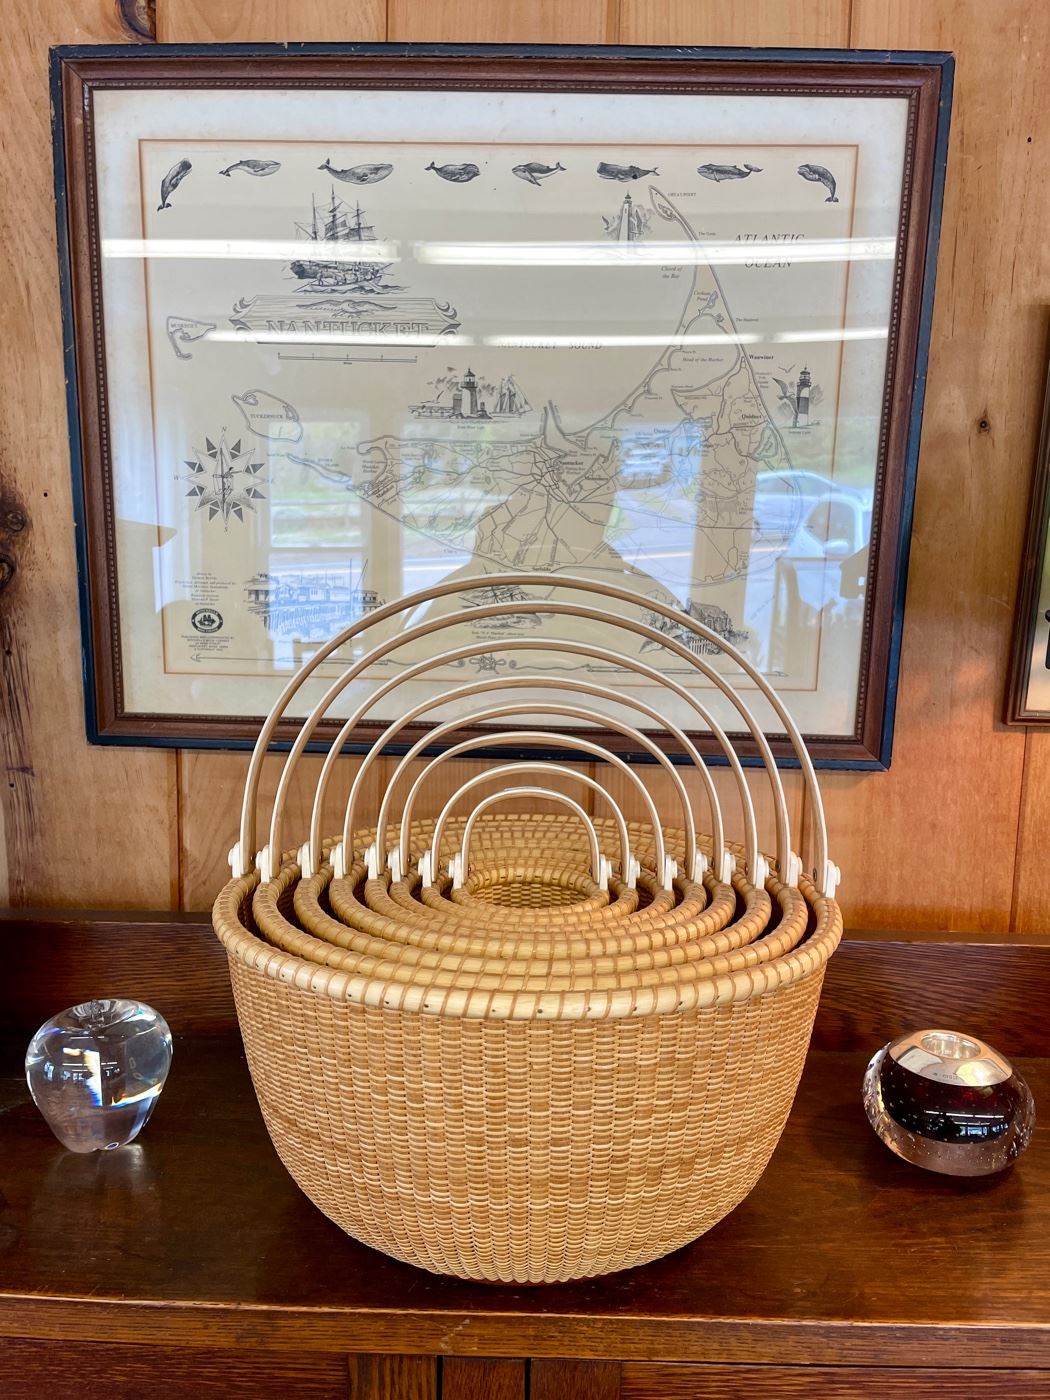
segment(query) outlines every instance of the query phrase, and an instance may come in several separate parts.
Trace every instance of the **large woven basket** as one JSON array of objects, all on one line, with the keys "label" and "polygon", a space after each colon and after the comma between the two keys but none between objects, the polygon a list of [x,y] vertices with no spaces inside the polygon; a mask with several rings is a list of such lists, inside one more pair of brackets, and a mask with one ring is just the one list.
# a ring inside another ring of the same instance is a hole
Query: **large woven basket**
[{"label": "large woven basket", "polygon": [[[800,755],[820,840],[811,876],[802,876],[780,802],[774,855],[759,857],[746,782],[737,767],[746,836],[741,846],[726,842],[717,805],[710,835],[699,835],[691,805],[689,828],[625,822],[560,811],[448,816],[443,832],[463,849],[443,871],[442,820],[400,822],[383,807],[366,831],[355,825],[352,794],[341,838],[320,841],[320,794],[306,845],[277,860],[287,779],[323,708],[319,705],[292,748],[271,816],[269,844],[251,861],[259,769],[277,719],[266,722],[249,774],[233,878],[215,901],[214,926],[226,949],[249,1066],[269,1133],[285,1166],[312,1201],[348,1234],[393,1256],[437,1272],[496,1282],[541,1283],[590,1276],[648,1262],[695,1239],[740,1203],[762,1173],[784,1128],[805,1058],[825,965],[842,934],[815,779],[796,730],[785,723]],[[298,688],[292,683],[274,711],[278,718]],[[595,587],[559,577],[558,587]]]}]

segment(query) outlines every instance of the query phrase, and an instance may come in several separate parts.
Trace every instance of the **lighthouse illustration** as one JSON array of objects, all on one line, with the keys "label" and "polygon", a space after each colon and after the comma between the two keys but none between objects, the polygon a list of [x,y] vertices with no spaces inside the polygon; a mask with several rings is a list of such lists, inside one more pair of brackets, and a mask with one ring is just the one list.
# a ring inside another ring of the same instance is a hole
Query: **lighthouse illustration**
[{"label": "lighthouse illustration", "polygon": [[643,238],[648,229],[651,216],[648,211],[638,207],[628,192],[624,197],[620,208],[613,217],[602,216],[606,236],[620,243],[634,242]]},{"label": "lighthouse illustration", "polygon": [[792,428],[810,428],[810,412],[811,402],[819,404],[821,400],[820,385],[814,386],[811,373],[807,365],[803,367],[794,383],[772,376],[778,391],[778,405],[782,414],[790,415]]},{"label": "lighthouse illustration", "polygon": [[[474,418],[485,415],[484,405],[479,406],[477,378],[469,367],[459,386],[453,393],[452,402],[452,416],[457,418],[462,417]],[[466,407],[464,411],[464,396],[466,400]]]},{"label": "lighthouse illustration", "polygon": [[812,382],[812,375],[805,365],[800,373],[796,384],[794,414],[794,425],[800,427],[808,426],[809,422],[810,394]]},{"label": "lighthouse illustration", "polygon": [[[512,374],[503,376],[498,383],[480,379],[470,367],[461,376],[450,366],[448,375],[430,382],[436,392],[433,398],[410,406],[412,414],[417,417],[462,420],[484,420],[521,417],[531,410],[531,404]],[[484,393],[494,394],[494,407],[490,409],[486,404]]]}]

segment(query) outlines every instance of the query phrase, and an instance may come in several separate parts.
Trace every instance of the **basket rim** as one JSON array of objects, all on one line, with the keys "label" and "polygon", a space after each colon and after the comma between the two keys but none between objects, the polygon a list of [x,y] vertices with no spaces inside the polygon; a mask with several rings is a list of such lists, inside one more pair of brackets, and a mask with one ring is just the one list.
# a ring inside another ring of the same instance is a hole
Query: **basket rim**
[{"label": "basket rim", "polygon": [[[716,925],[716,931],[702,936],[668,919],[669,911],[657,919],[650,916],[650,907],[610,922],[594,920],[555,927],[531,921],[520,926],[485,923],[486,933],[478,934],[478,920],[485,912],[475,907],[479,917],[472,920],[388,923],[391,942],[404,942],[421,951],[464,953],[497,958],[521,955],[545,956],[558,949],[563,956],[616,956],[625,952],[671,948],[684,941],[704,942],[705,952],[713,956],[741,946],[740,924],[731,922],[728,915]],[[356,935],[371,937],[374,910],[356,903],[352,911],[344,889],[350,878],[359,877],[364,868],[358,864],[344,880],[329,880],[325,889],[335,918],[332,941],[346,947]],[[316,890],[327,877],[324,865],[318,874],[301,882],[295,893],[295,910],[302,919],[305,907],[318,908]],[[689,914],[693,918],[732,899],[729,911],[736,908],[734,890],[712,881],[718,898],[699,904]],[[648,877],[644,869],[638,883]],[[675,909],[683,909],[685,899]]]},{"label": "basket rim", "polygon": [[258,871],[227,882],[213,906],[213,926],[229,957],[263,976],[334,1001],[392,1011],[469,1019],[555,1022],[628,1018],[692,1011],[742,1002],[769,994],[820,973],[842,938],[842,915],[835,901],[821,895],[809,877],[801,877],[799,888],[816,916],[816,926],[808,937],[793,950],[757,966],[686,983],[619,989],[591,989],[559,992],[481,991],[456,988],[429,988],[358,975],[320,965],[278,950],[253,933],[241,922],[241,913],[259,882]]},{"label": "basket rim", "polygon": [[[597,909],[579,912],[578,905],[557,906],[547,910],[523,910],[517,920],[511,907],[492,907],[479,900],[457,902],[450,897],[461,890],[438,894],[435,887],[418,890],[418,900],[412,897],[418,886],[418,872],[411,871],[400,881],[387,885],[380,879],[362,880],[363,866],[357,865],[342,880],[329,880],[327,863],[304,885],[327,888],[333,909],[347,926],[375,928],[377,936],[399,938],[401,930],[441,930],[468,940],[480,921],[492,935],[484,941],[493,943],[497,938],[553,940],[576,933],[579,937],[629,936],[678,924],[686,917],[712,931],[728,925],[737,906],[736,893],[728,886],[717,887],[712,900],[707,889],[683,878],[676,879],[677,901],[660,889],[649,903],[641,907],[632,890],[625,890],[624,897]],[[757,929],[770,911],[761,907],[755,915]],[[649,871],[643,871],[638,883],[656,884]],[[767,901],[757,895],[753,901],[762,907]],[[610,888],[617,889],[620,881],[612,880]]]},{"label": "basket rim", "polygon": [[[266,943],[305,960],[371,978],[384,977],[400,986],[404,983],[439,988],[446,985],[479,990],[486,984],[504,992],[585,988],[590,976],[596,989],[691,981],[768,961],[799,945],[805,937],[809,909],[798,890],[771,880],[771,887],[782,917],[772,928],[760,928],[739,947],[723,952],[709,950],[701,928],[671,949],[624,948],[615,953],[598,950],[573,954],[563,948],[518,948],[501,957],[459,949],[442,952],[416,949],[414,945],[381,938],[353,937],[356,932],[325,914],[316,897],[325,880],[323,871],[305,880],[297,880],[298,866],[289,861],[271,884],[257,889],[253,899],[253,917]],[[748,887],[750,916],[739,923],[753,924],[756,908],[770,905],[769,894]],[[283,916],[280,903],[293,888],[299,925]],[[321,926],[328,927],[333,937],[325,937]]]},{"label": "basket rim", "polygon": [[[324,865],[315,877],[303,882],[297,893],[297,913],[303,914],[302,902],[313,905],[322,886],[340,926],[371,932],[375,937],[451,951],[470,951],[497,958],[511,955],[528,943],[538,950],[569,943],[607,953],[699,936],[700,921],[714,931],[729,928],[737,905],[736,892],[728,886],[716,887],[716,899],[709,899],[707,889],[676,879],[678,902],[664,906],[657,898],[641,908],[626,908],[614,917],[609,905],[587,918],[572,913],[575,906],[565,907],[562,919],[522,917],[521,921],[489,916],[489,906],[480,901],[456,903],[449,897],[426,899],[427,890],[420,890],[418,903],[410,897],[414,879],[406,879],[388,888],[377,888],[373,880],[362,883],[360,866],[342,880],[328,880]],[[649,872],[642,871],[638,886],[649,880]]]},{"label": "basket rim", "polygon": [[[601,928],[606,936],[627,938],[645,929],[658,933],[679,921],[683,904],[662,888],[654,871],[642,870],[637,883],[649,885],[650,901],[640,907],[636,891],[614,876],[609,890],[617,896],[593,911],[574,904],[547,909],[513,909],[487,904],[481,910],[466,889],[422,888],[417,901],[410,893],[420,880],[414,869],[398,881],[369,880],[365,892],[375,903],[362,903],[354,894],[360,880],[356,862],[348,877],[332,879],[327,888],[332,909],[347,926],[373,930],[377,936],[399,938],[399,927],[418,931],[447,930],[457,938],[467,938],[481,918],[488,929],[517,936],[525,929],[536,940],[555,939],[575,928],[581,940]],[[483,829],[484,854],[489,864],[498,856],[507,868],[535,868],[550,852],[537,853],[534,843],[539,828],[548,839],[565,828],[568,820],[559,813],[529,814],[495,814]],[[696,890],[689,916],[710,922],[708,937],[730,925],[737,906],[737,894],[753,889],[738,870],[731,887],[710,870],[696,883],[678,875],[674,885]],[[649,853],[650,830],[644,823],[628,822],[632,845],[642,854]],[[756,936],[768,916],[768,897],[760,891],[754,916]],[[609,819],[596,817],[593,824],[600,836],[608,836],[613,826]],[[681,841],[685,832],[673,828],[664,833],[669,846]],[[412,830],[421,836],[433,825],[431,818],[412,823]],[[710,838],[700,837],[700,846],[708,845]],[[493,938],[474,942],[491,945]]]}]

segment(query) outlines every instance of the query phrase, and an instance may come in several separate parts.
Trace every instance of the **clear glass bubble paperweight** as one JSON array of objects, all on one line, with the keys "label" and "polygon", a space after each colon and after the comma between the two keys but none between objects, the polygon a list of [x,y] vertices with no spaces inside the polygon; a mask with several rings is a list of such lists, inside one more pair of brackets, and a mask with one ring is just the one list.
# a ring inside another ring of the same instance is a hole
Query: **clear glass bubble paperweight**
[{"label": "clear glass bubble paperweight", "polygon": [[164,1086],[172,1058],[172,1037],[166,1021],[145,1003],[122,999],[106,999],[86,1002],[63,1011],[40,1027],[31,1041],[26,1058],[26,1074],[31,1096],[59,1141],[71,1151],[85,1153],[116,1148],[133,1141],[147,1121]]},{"label": "clear glass bubble paperweight", "polygon": [[871,1060],[864,1078],[863,1099],[869,1122],[882,1141],[897,1155],[914,1164],[936,1172],[958,1176],[982,1176],[1004,1169],[1029,1145],[1035,1125],[1035,1106],[1029,1087],[1000,1053],[979,1039],[951,1031],[934,1029],[911,1032],[884,1046]]}]

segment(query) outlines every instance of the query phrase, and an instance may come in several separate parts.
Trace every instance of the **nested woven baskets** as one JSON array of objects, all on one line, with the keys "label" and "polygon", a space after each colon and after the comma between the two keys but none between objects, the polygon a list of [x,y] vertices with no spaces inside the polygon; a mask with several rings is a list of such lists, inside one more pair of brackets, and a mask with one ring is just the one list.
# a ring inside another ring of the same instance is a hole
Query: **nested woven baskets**
[{"label": "nested woven baskets", "polygon": [[[490,1281],[545,1282],[588,1276],[647,1262],[700,1236],[742,1200],[766,1166],[786,1121],[806,1053],[825,966],[842,933],[815,774],[796,727],[762,678],[716,634],[680,613],[645,600],[646,611],[703,641],[691,648],[636,616],[639,599],[627,590],[562,576],[496,575],[484,580],[495,601],[470,608],[470,619],[544,613],[544,637],[472,643],[405,667],[350,715],[323,765],[306,842],[282,857],[282,821],[291,775],[317,724],[348,686],[385,654],[461,623],[463,613],[440,614],[362,651],[318,701],[291,748],[270,816],[268,841],[254,858],[257,788],[266,747],[306,678],[349,641],[399,613],[464,590],[453,582],[379,610],[326,645],[288,686],[263,728],[249,771],[232,879],[215,902],[214,925],[227,950],[250,1071],[270,1134],[285,1166],[309,1197],[344,1230],[378,1249],[434,1271]],[[589,680],[558,682],[526,668],[444,689],[433,701],[408,708],[364,759],[348,794],[341,835],[322,841],[321,811],[340,750],[376,700],[443,664],[496,651],[592,652],[658,682],[658,670],[613,648],[617,628],[662,646],[727,695],[754,737],[773,791],[775,855],[763,858],[747,781],[726,737],[695,691],[663,678],[722,743],[740,795],[744,842],[729,846],[715,785],[687,736],[650,705]],[[433,821],[412,817],[420,789],[440,781],[444,761],[480,747],[455,731],[514,716],[517,729],[488,729],[483,745],[567,748],[606,760],[636,789],[649,821],[629,824],[600,783],[577,773],[578,798],[535,782],[574,773],[553,760],[493,765],[461,787]],[[767,743],[750,709],[706,658],[715,648],[729,654],[767,698],[795,746],[806,784],[816,851],[808,878],[792,848],[786,801]],[[525,729],[539,714],[618,729],[665,768],[679,819],[664,822],[643,781],[652,768],[633,767],[572,730]],[[402,758],[377,810],[362,812],[366,775],[381,747],[411,721],[442,707],[454,714]],[[686,782],[646,735],[614,716],[626,707],[669,729],[693,769]],[[583,647],[547,631],[562,616],[604,623],[601,647]],[[464,701],[513,688],[529,699],[467,708]],[[447,737],[452,746],[419,770],[422,748]],[[515,813],[514,803],[539,796],[557,810]],[[601,712],[579,704],[581,693],[603,701]]]}]

